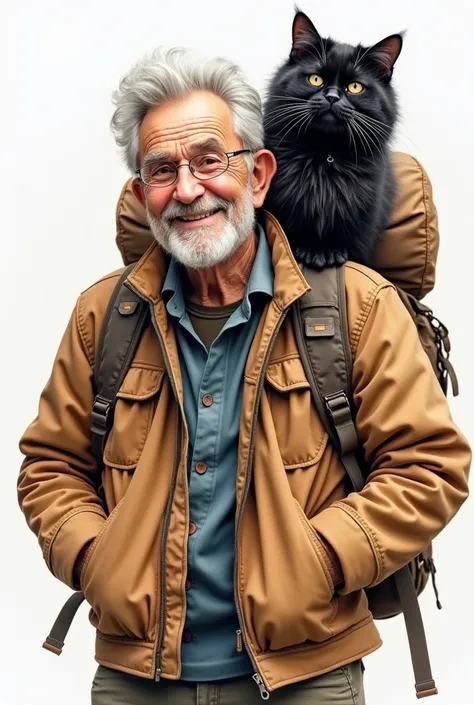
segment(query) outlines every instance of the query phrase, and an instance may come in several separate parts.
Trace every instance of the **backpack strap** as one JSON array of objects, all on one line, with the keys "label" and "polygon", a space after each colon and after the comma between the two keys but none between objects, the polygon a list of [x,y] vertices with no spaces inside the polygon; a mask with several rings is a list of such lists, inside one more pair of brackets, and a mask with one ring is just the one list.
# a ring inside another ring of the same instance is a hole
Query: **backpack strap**
[{"label": "backpack strap", "polygon": [[[100,476],[104,445],[112,426],[117,393],[124,379],[137,348],[140,339],[148,320],[148,305],[128,288],[125,281],[135,264],[134,262],[124,270],[113,292],[106,310],[96,353],[94,380],[96,392],[92,412],[92,450],[97,462],[97,476]],[[64,605],[42,647],[58,655],[61,654],[67,634],[77,611],[85,598],[83,592],[77,591],[71,596]]]},{"label": "backpack strap", "polygon": [[[334,446],[338,451],[353,488],[357,493],[365,486],[365,479],[355,453],[359,445],[354,419],[352,388],[352,357],[350,347],[347,316],[344,267],[326,269],[319,271],[302,267],[304,277],[312,290],[300,298],[292,308],[294,330],[302,362],[320,418]],[[432,675],[422,617],[416,592],[409,568],[405,566],[395,573],[394,578],[404,616],[415,677],[415,686],[417,698],[438,693]]]},{"label": "backpack strap", "polygon": [[292,309],[294,329],[304,369],[311,387],[313,398],[321,420],[333,444],[340,454],[341,459],[355,491],[360,491],[366,483],[354,453],[359,444],[351,407],[352,399],[352,357],[350,348],[345,297],[344,268],[328,268],[321,271],[303,268],[303,274],[312,290],[304,295]]},{"label": "backpack strap", "polygon": [[96,354],[94,380],[96,392],[92,412],[92,449],[99,468],[101,467],[103,451],[108,434],[112,427],[117,394],[128,370],[148,319],[148,304],[126,286],[126,279],[136,263],[132,263],[124,270],[111,296],[104,318]]}]

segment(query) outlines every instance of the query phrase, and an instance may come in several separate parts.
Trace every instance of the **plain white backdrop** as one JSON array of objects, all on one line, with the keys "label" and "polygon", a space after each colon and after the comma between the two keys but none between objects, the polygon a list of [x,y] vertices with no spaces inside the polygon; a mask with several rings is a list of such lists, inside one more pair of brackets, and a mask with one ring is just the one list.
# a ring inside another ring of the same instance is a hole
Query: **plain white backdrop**
[{"label": "plain white backdrop", "polygon": [[[1,588],[0,705],[86,705],[96,664],[93,659],[94,634],[83,605],[72,628],[60,659],[40,647],[69,590],[54,579],[42,562],[41,552],[18,507],[16,497],[16,481],[21,459],[17,441],[36,414],[39,395],[48,377],[58,344],[79,293],[102,275],[122,265],[115,243],[115,207],[121,186],[128,175],[119,158],[108,125],[113,110],[109,95],[132,63],[159,44],[193,46],[212,54],[228,56],[241,64],[251,82],[263,91],[274,68],[289,51],[294,4],[289,0],[241,0],[236,4],[222,0],[178,1],[71,0],[21,0],[3,16],[1,118],[3,141],[0,244],[2,290],[0,368],[3,380],[1,401],[2,483],[0,494]],[[355,0],[301,0],[300,4],[322,33],[347,41],[372,43],[403,28],[409,30],[394,76],[404,113],[396,146],[421,158],[431,177],[440,219],[441,241],[436,290],[426,299],[450,330],[461,395],[450,402],[455,419],[474,444],[472,358],[473,198],[473,148],[472,2],[468,0]],[[439,590],[444,609],[438,613],[430,586],[421,597],[434,673],[440,692],[435,705],[471,705],[473,701],[474,642],[472,537],[474,530],[471,499],[435,543]],[[367,705],[407,705],[416,700],[402,617],[380,624],[385,646],[366,660]]]}]

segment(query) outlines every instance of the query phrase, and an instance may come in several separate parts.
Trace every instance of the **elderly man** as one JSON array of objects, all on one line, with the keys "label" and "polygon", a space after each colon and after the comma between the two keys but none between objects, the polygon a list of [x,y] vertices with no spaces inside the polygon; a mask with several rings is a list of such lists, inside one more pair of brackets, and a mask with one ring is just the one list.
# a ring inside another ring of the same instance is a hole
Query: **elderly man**
[{"label": "elderly man", "polygon": [[348,321],[354,345],[354,392],[358,406],[357,425],[373,473],[363,491],[347,495],[344,469],[315,410],[287,311],[309,288],[275,219],[255,220],[276,169],[274,155],[263,148],[260,99],[235,66],[224,60],[198,60],[190,52],[174,50],[164,55],[158,51],[132,69],[117,90],[113,129],[134,177],[133,190],[145,207],[155,242],[128,276],[128,285],[148,304],[151,317],[118,395],[113,428],[105,445],[99,489],[91,443],[94,362],[104,314],[121,271],[105,277],[80,295],[63,339],[36,418],[20,441],[25,456],[19,479],[19,499],[29,525],[38,536],[49,570],[69,587],[82,590],[91,606],[91,623],[97,628],[96,655],[99,665],[92,689],[92,705],[194,703],[251,704],[270,697],[273,703],[360,705],[364,702],[362,658],[381,645],[363,589],[384,579],[419,553],[450,520],[467,497],[468,444],[454,425],[415,328],[391,283],[357,265],[346,266]]}]

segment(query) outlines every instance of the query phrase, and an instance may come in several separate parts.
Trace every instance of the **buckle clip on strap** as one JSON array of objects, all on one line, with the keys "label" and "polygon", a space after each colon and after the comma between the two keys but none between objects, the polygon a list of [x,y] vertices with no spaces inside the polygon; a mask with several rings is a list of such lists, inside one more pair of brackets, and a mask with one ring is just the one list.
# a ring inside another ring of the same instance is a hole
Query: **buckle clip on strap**
[{"label": "buckle clip on strap", "polygon": [[98,394],[94,400],[92,411],[92,432],[102,437],[105,435],[108,429],[109,421],[109,416],[111,408],[111,402]]},{"label": "buckle clip on strap", "polygon": [[342,390],[324,397],[326,406],[331,417],[339,440],[341,455],[347,455],[352,452],[357,448],[359,443],[348,398],[345,392]]}]

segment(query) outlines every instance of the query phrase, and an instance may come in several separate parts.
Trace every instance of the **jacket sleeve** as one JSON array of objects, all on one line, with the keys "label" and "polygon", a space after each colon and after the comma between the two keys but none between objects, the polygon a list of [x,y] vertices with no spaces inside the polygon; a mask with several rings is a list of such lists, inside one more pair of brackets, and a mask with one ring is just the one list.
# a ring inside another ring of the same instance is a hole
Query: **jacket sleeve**
[{"label": "jacket sleeve", "polygon": [[344,500],[336,502],[311,519],[312,525],[333,547],[342,565],[345,585],[341,592],[346,593],[376,584],[407,563],[427,546],[455,515],[468,496],[468,478],[471,456],[469,445],[452,420],[447,403],[427,356],[421,346],[415,326],[394,288],[383,284],[374,294],[355,350],[353,374],[354,399],[357,409],[356,426],[369,468],[368,482],[360,493],[352,493]]},{"label": "jacket sleeve", "polygon": [[30,528],[36,535],[42,548],[44,558],[50,570],[60,580],[74,589],[73,568],[81,549],[98,535],[106,519],[106,513],[98,496],[95,483],[96,463],[91,451],[91,414],[93,399],[93,373],[81,318],[81,299],[79,299],[60,344],[49,380],[41,395],[38,415],[22,436],[19,446],[24,457],[18,480],[18,500]]}]

